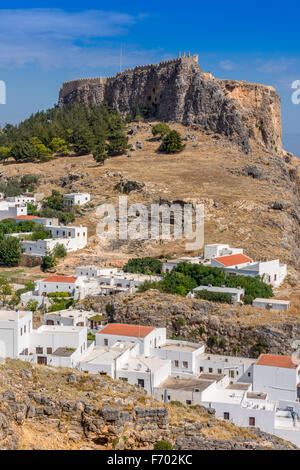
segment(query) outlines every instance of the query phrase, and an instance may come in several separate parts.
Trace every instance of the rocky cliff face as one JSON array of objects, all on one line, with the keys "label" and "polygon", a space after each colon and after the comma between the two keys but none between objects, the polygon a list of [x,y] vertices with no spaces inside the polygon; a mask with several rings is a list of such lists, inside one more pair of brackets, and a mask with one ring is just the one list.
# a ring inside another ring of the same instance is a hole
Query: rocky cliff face
[{"label": "rocky cliff face", "polygon": [[73,102],[80,102],[90,106],[98,105],[105,100],[124,116],[128,115],[133,116],[139,108],[144,116],[163,121],[172,121],[188,125],[196,124],[208,130],[225,135],[239,144],[245,152],[249,152],[252,141],[256,141],[268,150],[277,153],[282,153],[280,99],[274,88],[261,85],[229,80],[217,80],[209,73],[202,72],[198,62],[198,56],[192,57],[183,57],[156,65],[143,66],[120,73],[114,77],[76,80],[64,83],[60,91],[59,102],[60,106]]}]

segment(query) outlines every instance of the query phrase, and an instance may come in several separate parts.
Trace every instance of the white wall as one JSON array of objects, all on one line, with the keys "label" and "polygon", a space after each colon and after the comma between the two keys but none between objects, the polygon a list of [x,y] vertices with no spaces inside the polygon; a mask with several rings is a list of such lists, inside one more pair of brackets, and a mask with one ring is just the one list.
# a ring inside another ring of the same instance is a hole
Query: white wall
[{"label": "white wall", "polygon": [[296,400],[297,396],[298,371],[300,367],[296,369],[272,367],[263,365],[254,364],[253,369],[253,390],[267,393],[272,400]]}]

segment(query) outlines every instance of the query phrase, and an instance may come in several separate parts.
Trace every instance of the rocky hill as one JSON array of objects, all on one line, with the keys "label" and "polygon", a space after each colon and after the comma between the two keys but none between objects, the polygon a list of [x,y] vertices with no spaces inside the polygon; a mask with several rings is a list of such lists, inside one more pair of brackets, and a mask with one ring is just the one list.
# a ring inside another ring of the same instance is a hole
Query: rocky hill
[{"label": "rocky hill", "polygon": [[279,438],[262,432],[257,429],[241,428],[216,419],[213,412],[201,407],[187,407],[177,403],[164,405],[145,395],[142,389],[101,376],[92,376],[72,370],[33,365],[19,361],[7,360],[6,364],[0,365],[0,450],[72,450],[153,449],[155,444],[161,440],[169,441],[176,450],[212,450],[216,449],[229,450],[287,450],[296,449],[293,445]]},{"label": "rocky hill", "polygon": [[64,83],[60,91],[59,98],[60,106],[73,102],[80,102],[90,106],[99,105],[103,100],[107,102],[124,116],[134,116],[138,109],[144,117],[165,121],[171,121],[188,125],[198,124],[203,128],[226,136],[238,144],[245,152],[249,152],[253,142],[259,143],[263,148],[278,154],[282,154],[280,99],[274,88],[242,81],[226,80],[215,79],[212,74],[203,72],[198,63],[198,55],[191,57],[182,57],[155,65],[139,66],[131,70],[127,70],[113,77],[105,78],[81,79]]}]

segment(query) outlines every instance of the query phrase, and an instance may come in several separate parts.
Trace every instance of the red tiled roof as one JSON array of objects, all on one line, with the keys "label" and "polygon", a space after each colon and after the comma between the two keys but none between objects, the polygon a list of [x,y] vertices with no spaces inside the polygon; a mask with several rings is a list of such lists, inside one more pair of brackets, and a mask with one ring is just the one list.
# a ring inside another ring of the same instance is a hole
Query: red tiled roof
[{"label": "red tiled roof", "polygon": [[99,333],[100,334],[115,335],[133,337],[139,337],[143,338],[147,336],[147,335],[156,328],[152,327],[143,326],[127,324],[122,324],[112,323],[114,324],[109,324],[102,329]]},{"label": "red tiled roof", "polygon": [[215,260],[219,262],[225,266],[233,266],[245,263],[251,262],[253,260],[243,254],[234,254],[232,255],[228,255],[220,257],[214,258]]},{"label": "red tiled roof", "polygon": [[45,282],[49,282],[64,283],[75,283],[75,282],[77,279],[77,277],[71,277],[55,275],[53,275],[41,281]]},{"label": "red tiled roof", "polygon": [[14,221],[15,219],[22,220],[30,220],[38,218],[37,216],[25,215],[21,215],[19,216],[13,217]]},{"label": "red tiled roof", "polygon": [[256,363],[258,365],[270,366],[272,367],[285,368],[296,369],[300,362],[300,359],[295,358],[290,356],[275,355],[267,354],[262,354],[258,359]]}]

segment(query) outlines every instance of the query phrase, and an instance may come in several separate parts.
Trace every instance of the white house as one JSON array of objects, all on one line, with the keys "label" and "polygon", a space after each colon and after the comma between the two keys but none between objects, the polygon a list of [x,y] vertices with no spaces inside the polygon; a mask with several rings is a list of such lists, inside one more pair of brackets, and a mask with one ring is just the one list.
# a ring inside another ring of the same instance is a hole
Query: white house
[{"label": "white house", "polygon": [[269,298],[271,299],[261,298],[255,298],[257,299],[253,300],[252,305],[253,307],[269,309],[274,309],[283,311],[289,309],[291,304],[290,301],[275,299]]},{"label": "white house", "polygon": [[243,298],[245,294],[245,290],[244,289],[239,287],[237,288],[233,288],[222,286],[221,287],[215,286],[199,286],[193,290],[191,294],[192,299],[196,294],[197,297],[197,292],[204,291],[202,290],[215,293],[228,294],[232,297],[232,301],[235,303],[240,302]]},{"label": "white house", "polygon": [[252,259],[241,253],[242,254],[237,254],[227,255],[219,257],[213,258],[211,260],[211,267],[223,268],[227,268],[230,267],[237,268],[239,269],[252,263]]},{"label": "white house", "polygon": [[89,202],[91,198],[89,193],[72,193],[70,194],[64,194],[63,197],[63,205],[66,206],[72,206],[77,205],[81,206]]},{"label": "white house", "polygon": [[35,216],[21,215],[20,216],[12,217],[15,222],[19,223],[23,221],[29,220],[33,221],[38,224],[45,225],[43,226],[50,225],[48,226],[56,225],[58,224],[58,220],[57,218],[39,217]]},{"label": "white house", "polygon": [[213,258],[222,257],[227,255],[238,254],[243,254],[243,249],[239,248],[233,248],[231,247],[227,244],[208,244],[210,245],[205,245],[204,250],[204,259],[206,260],[210,260]]},{"label": "white house", "polygon": [[96,346],[106,346],[110,347],[118,341],[132,341],[139,344],[140,348],[139,353],[149,357],[152,348],[157,348],[166,342],[166,328],[158,328],[145,326],[113,323],[107,325],[96,334]]},{"label": "white house", "polygon": [[78,266],[76,267],[75,268],[75,275],[78,276],[90,278],[96,278],[100,276],[106,276],[108,277],[118,273],[118,268],[108,267],[86,266]]},{"label": "white house", "polygon": [[61,244],[65,246],[67,252],[77,251],[83,248],[87,245],[87,228],[81,226],[77,227],[61,226],[45,225],[45,227],[51,234],[52,238],[42,240],[32,241],[24,241],[21,243],[25,253],[30,255],[37,256],[45,256],[47,252],[52,250],[57,244]]},{"label": "white house", "polygon": [[4,357],[14,358],[21,354],[25,350],[29,348],[29,339],[32,329],[32,313],[27,311],[20,311],[0,310],[0,357]]},{"label": "white house", "polygon": [[150,351],[151,355],[167,360],[171,360],[172,366],[172,374],[177,376],[184,377],[197,375],[198,371],[198,360],[205,351],[205,345],[184,341],[168,340],[161,344],[152,347]]},{"label": "white house", "polygon": [[14,203],[18,205],[25,205],[29,203],[33,203],[35,202],[35,198],[34,195],[28,195],[24,194],[24,195],[9,197],[6,198],[6,201],[9,202]]},{"label": "white house", "polygon": [[253,366],[253,390],[267,393],[270,398],[274,400],[285,400],[296,401],[300,396],[300,360],[289,356],[274,355],[268,354],[262,354]]},{"label": "white house", "polygon": [[88,327],[88,321],[89,317],[92,317],[96,314],[92,311],[86,311],[69,308],[69,309],[52,312],[44,313],[44,324],[47,325],[75,326],[84,326]]},{"label": "white house", "polygon": [[15,203],[11,203],[4,200],[5,201],[0,201],[0,220],[3,220],[9,218],[13,218],[17,216],[23,216],[27,215],[27,206],[25,205],[16,205]]},{"label": "white house", "polygon": [[44,325],[36,330],[32,330],[29,339],[28,349],[24,353],[20,355],[20,358],[27,361],[46,365],[46,364],[58,367],[69,367],[73,368],[77,366],[82,356],[87,353],[88,349],[87,338],[87,327],[57,326]]}]

